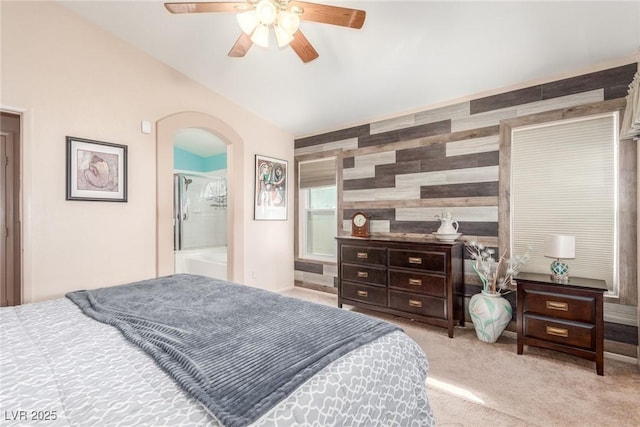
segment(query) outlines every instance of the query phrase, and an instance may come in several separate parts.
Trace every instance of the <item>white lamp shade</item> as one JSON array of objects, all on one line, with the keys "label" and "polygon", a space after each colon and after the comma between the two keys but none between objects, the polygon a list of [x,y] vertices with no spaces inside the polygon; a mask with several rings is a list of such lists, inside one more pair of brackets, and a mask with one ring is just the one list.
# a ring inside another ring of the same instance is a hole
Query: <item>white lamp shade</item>
[{"label": "white lamp shade", "polygon": [[283,47],[287,45],[292,41],[294,37],[280,26],[275,24],[274,28],[276,37],[278,44],[279,47]]},{"label": "white lamp shade", "polygon": [[278,9],[272,0],[261,0],[256,6],[255,10],[257,14],[258,19],[262,25],[271,25],[275,21],[278,14]]},{"label": "white lamp shade", "polygon": [[258,25],[253,33],[251,37],[252,42],[259,46],[264,47],[268,47],[269,32],[269,28],[265,25]]},{"label": "white lamp shade", "polygon": [[241,13],[236,15],[239,25],[244,33],[251,35],[255,28],[258,23],[257,13],[253,10],[250,11]]},{"label": "white lamp shade", "polygon": [[575,236],[571,236],[552,234],[554,235],[548,235],[545,241],[545,249],[544,253],[545,257],[561,259],[571,259],[575,258]]},{"label": "white lamp shade", "polygon": [[286,11],[282,11],[278,13],[278,22],[277,26],[282,28],[286,32],[292,36],[299,29],[300,23],[300,18],[298,14]]}]

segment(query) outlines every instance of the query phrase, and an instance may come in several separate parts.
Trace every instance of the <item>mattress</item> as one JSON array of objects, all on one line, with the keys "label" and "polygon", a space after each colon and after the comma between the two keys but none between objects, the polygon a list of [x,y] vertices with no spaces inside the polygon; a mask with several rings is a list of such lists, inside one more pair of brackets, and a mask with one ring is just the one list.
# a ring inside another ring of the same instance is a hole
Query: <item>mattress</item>
[{"label": "mattress", "polygon": [[[125,339],[117,329],[87,317],[68,299],[63,298],[44,302],[0,309],[0,418],[1,425],[94,426],[218,426],[222,425],[201,404],[186,393],[145,353]],[[336,426],[341,425],[428,426],[435,424],[427,397],[425,384],[428,366],[425,355],[416,343],[400,331],[388,334],[349,353],[324,368],[251,425],[256,426]]]}]

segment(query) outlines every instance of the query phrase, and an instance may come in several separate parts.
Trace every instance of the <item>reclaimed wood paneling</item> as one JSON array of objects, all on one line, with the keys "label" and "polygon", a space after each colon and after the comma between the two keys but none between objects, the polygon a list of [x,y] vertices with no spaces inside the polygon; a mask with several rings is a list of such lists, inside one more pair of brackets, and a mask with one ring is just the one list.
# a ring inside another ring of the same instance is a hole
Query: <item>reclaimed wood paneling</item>
[{"label": "reclaimed wood paneling", "polygon": [[420,195],[421,199],[436,198],[449,198],[487,196],[498,196],[498,181],[492,181],[490,182],[483,182],[459,184],[455,184],[432,186],[420,186]]},{"label": "reclaimed wood paneling", "polygon": [[638,345],[638,327],[621,324],[618,323],[604,322],[605,326],[604,331],[605,339],[634,345]]},{"label": "reclaimed wood paneling", "polygon": [[497,150],[492,152],[485,152],[468,155],[463,155],[446,157],[442,159],[422,159],[420,163],[421,172],[464,169],[491,166],[497,166],[499,163],[499,153]]},{"label": "reclaimed wood paneling", "polygon": [[320,263],[315,263],[302,261],[294,261],[294,266],[295,270],[313,273],[319,274],[323,274],[323,265]]},{"label": "reclaimed wood paneling", "polygon": [[[371,220],[395,220],[395,209],[391,208],[382,209],[367,209],[366,213],[370,216]],[[361,210],[357,209],[344,209],[344,218],[350,220],[354,214]]]},{"label": "reclaimed wood paneling", "polygon": [[465,155],[484,152],[497,151],[499,150],[499,136],[498,131],[493,135],[489,136],[458,141],[454,141],[446,143],[446,156],[452,156]]},{"label": "reclaimed wood paneling", "polygon": [[604,88],[605,96],[605,100],[620,98],[626,96],[628,85],[633,79],[634,74],[637,70],[637,64],[630,64],[579,76],[560,80],[544,84],[542,89],[543,99],[547,99],[576,93],[589,91],[600,88]]},{"label": "reclaimed wood paneling", "polygon": [[367,147],[407,140],[435,135],[446,134],[451,132],[451,120],[443,120],[443,121],[421,125],[403,129],[399,129],[387,132],[375,134],[367,136],[361,136],[359,139],[359,147]]},{"label": "reclaimed wood paneling", "polygon": [[376,200],[352,202],[344,202],[344,207],[350,209],[370,209],[394,207],[399,208],[432,207],[463,207],[486,206],[498,206],[498,201],[497,197],[477,197],[457,197],[449,198],[427,199],[399,200]]},{"label": "reclaimed wood paneling", "polygon": [[[372,234],[394,238],[415,237],[434,239],[431,234],[440,224],[433,216],[444,208],[452,209],[465,240],[475,240],[499,252],[508,247],[509,225],[509,184],[510,132],[513,127],[591,115],[613,108],[624,108],[624,99],[606,100],[624,97],[637,67],[636,63],[528,87],[513,91],[395,117],[373,123],[296,140],[296,156],[317,154],[325,150],[339,151],[338,174],[338,234],[348,233],[351,214],[359,209],[372,214]],[[620,299],[608,301],[608,305],[631,304],[636,308],[638,299],[637,272],[637,249],[632,242],[637,234],[637,205],[630,204],[628,211],[620,212],[619,226],[628,241],[621,241],[621,263],[635,265],[633,270],[620,271],[621,282],[627,283],[621,291]],[[609,321],[605,328],[610,330],[605,345],[619,352],[637,350],[637,326],[625,321]],[[633,144],[633,150],[620,153],[621,189],[620,197],[636,200],[637,145]],[[297,284],[316,279],[323,283],[315,286],[333,288],[333,282],[326,278],[337,274],[327,267],[319,275],[317,266],[316,273],[296,271]],[[465,281],[469,286],[468,297],[479,291],[479,280],[471,268],[470,260],[465,253]]]},{"label": "reclaimed wood paneling", "polygon": [[386,176],[370,178],[352,179],[344,181],[344,190],[376,189],[385,188],[395,188],[395,176],[390,175]]},{"label": "reclaimed wood paneling", "polygon": [[501,94],[475,99],[470,102],[471,115],[519,105],[600,89],[604,89],[604,100],[614,99],[626,96],[629,83],[633,80],[633,76],[637,69],[637,64],[629,64],[623,66],[583,75],[525,88]]},{"label": "reclaimed wood paneling", "polygon": [[472,115],[489,111],[542,100],[542,84],[505,93],[472,100],[470,103],[470,112]]},{"label": "reclaimed wood paneling", "polygon": [[399,162],[392,164],[380,165],[375,167],[375,176],[394,176],[402,174],[406,174],[415,173],[421,172],[421,162],[418,158],[418,160],[405,161]]},{"label": "reclaimed wood paneling", "polygon": [[347,139],[361,137],[359,136],[369,135],[369,124],[363,125],[316,135],[303,138],[299,138],[294,141],[294,147],[295,149],[324,144]]}]

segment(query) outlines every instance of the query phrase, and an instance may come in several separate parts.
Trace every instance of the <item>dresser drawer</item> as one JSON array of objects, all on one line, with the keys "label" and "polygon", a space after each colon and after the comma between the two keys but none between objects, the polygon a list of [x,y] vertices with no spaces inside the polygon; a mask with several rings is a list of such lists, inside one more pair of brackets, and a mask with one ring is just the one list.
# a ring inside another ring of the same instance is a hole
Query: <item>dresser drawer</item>
[{"label": "dresser drawer", "polygon": [[524,312],[537,314],[554,318],[592,323],[595,321],[595,297],[591,297],[571,295],[565,295],[533,290],[525,290],[524,301]]},{"label": "dresser drawer", "polygon": [[560,322],[551,318],[529,314],[524,316],[524,336],[562,344],[569,346],[587,349],[595,349],[595,333],[596,329],[594,325],[577,322]]},{"label": "dresser drawer", "polygon": [[386,248],[371,248],[367,247],[343,245],[341,249],[341,258],[342,262],[347,263],[366,264],[381,265],[386,266],[387,260]]},{"label": "dresser drawer", "polygon": [[375,284],[385,286],[387,283],[387,270],[383,268],[378,268],[369,266],[359,265],[342,264],[342,276],[343,280],[352,281],[363,282],[371,284]]},{"label": "dresser drawer", "polygon": [[446,303],[444,299],[425,295],[401,292],[393,291],[389,291],[390,296],[389,307],[394,309],[436,318],[446,319]]},{"label": "dresser drawer", "polygon": [[431,295],[439,297],[446,297],[446,279],[444,276],[415,272],[408,272],[404,271],[390,270],[389,273],[389,286],[393,288],[397,288],[406,290],[412,292]]},{"label": "dresser drawer", "polygon": [[387,306],[387,289],[384,287],[373,286],[347,282],[343,282],[341,290],[342,294],[342,298],[350,299],[375,305],[383,306]]},{"label": "dresser drawer", "polygon": [[389,249],[389,266],[392,267],[408,268],[422,270],[438,272],[445,272],[446,266],[446,253],[396,250]]}]

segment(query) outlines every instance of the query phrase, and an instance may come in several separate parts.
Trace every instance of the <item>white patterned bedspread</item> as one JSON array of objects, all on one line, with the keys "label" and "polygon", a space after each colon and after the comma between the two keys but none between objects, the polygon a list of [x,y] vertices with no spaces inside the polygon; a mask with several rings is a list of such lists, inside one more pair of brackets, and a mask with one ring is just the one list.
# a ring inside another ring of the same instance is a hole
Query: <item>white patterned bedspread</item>
[{"label": "white patterned bedspread", "polygon": [[[0,309],[0,425],[77,426],[220,426],[217,420],[183,390],[142,351],[126,340],[117,329],[87,317],[67,298]],[[414,341],[401,332],[394,332],[351,352],[326,367],[252,425],[257,426],[429,426],[435,424],[425,390],[428,365],[424,354]]]}]

